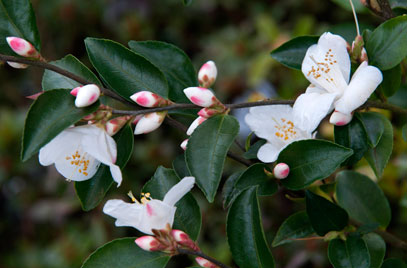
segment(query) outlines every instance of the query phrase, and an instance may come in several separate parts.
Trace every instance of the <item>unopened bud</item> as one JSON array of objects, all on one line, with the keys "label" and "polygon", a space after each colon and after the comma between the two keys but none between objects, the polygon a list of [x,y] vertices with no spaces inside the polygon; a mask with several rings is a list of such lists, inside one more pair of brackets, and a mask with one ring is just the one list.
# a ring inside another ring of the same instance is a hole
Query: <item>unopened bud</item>
[{"label": "unopened bud", "polygon": [[140,91],[130,96],[131,99],[139,105],[145,107],[149,108],[153,107],[157,107],[166,102],[166,100],[160,96],[156,94],[149,91]]},{"label": "unopened bud", "polygon": [[352,61],[357,62],[360,60],[364,44],[364,41],[362,36],[358,35],[352,43],[351,53],[350,51]]},{"label": "unopened bud", "polygon": [[203,64],[198,73],[198,78],[199,84],[203,87],[208,88],[213,85],[216,79],[217,75],[217,69],[215,64],[213,61],[209,61],[204,64]]},{"label": "unopened bud", "polygon": [[174,241],[181,242],[185,242],[190,240],[190,237],[184,232],[180,230],[173,229],[172,231],[171,229],[171,236],[176,240]]},{"label": "unopened bud", "polygon": [[352,114],[345,114],[340,112],[336,110],[332,113],[332,114],[329,121],[332,124],[338,126],[343,126],[347,124],[352,120],[353,116]]},{"label": "unopened bud", "polygon": [[150,113],[143,116],[138,122],[135,129],[134,133],[135,135],[144,134],[151,132],[155,130],[161,125],[164,120],[167,113],[165,112],[153,112],[155,113]]},{"label": "unopened bud", "polygon": [[189,127],[186,133],[186,134],[190,136],[198,126],[204,122],[207,118],[199,116],[199,117],[194,120]]},{"label": "unopened bud", "polygon": [[225,107],[223,106],[216,108],[202,108],[198,113],[198,115],[202,117],[209,118],[215,115],[220,114],[225,112]]},{"label": "unopened bud", "polygon": [[218,266],[209,261],[208,260],[201,257],[196,257],[195,259],[198,264],[202,267],[209,268],[218,268]]},{"label": "unopened bud", "polygon": [[25,64],[14,62],[7,61],[7,64],[12,67],[18,69],[24,69],[29,67],[27,66],[29,65]]},{"label": "unopened bud", "polygon": [[160,243],[161,242],[154,237],[152,236],[143,236],[136,239],[135,242],[139,247],[146,251],[160,251],[165,249],[166,247]]},{"label": "unopened bud", "polygon": [[367,52],[365,48],[363,48],[361,54],[360,58],[360,62],[364,62],[364,61],[368,62],[368,57]]},{"label": "unopened bud", "polygon": [[43,91],[41,91],[37,93],[32,95],[26,96],[26,98],[30,99],[35,100],[41,95],[45,92]]},{"label": "unopened bud", "polygon": [[137,124],[144,116],[142,113],[141,115],[137,115],[132,122],[132,124],[137,125]]},{"label": "unopened bud", "polygon": [[79,108],[89,106],[97,101],[100,95],[100,90],[98,86],[94,84],[90,84],[79,88],[80,89],[76,88],[71,91],[72,96],[76,92],[72,93],[72,91],[78,89],[76,93],[76,95],[75,106]]},{"label": "unopened bud", "polygon": [[128,115],[126,116],[117,117],[115,118],[110,120],[106,123],[105,128],[106,132],[111,136],[115,135],[130,119],[132,117]]},{"label": "unopened bud", "polygon": [[181,148],[185,151],[187,147],[188,141],[188,139],[185,139],[180,145]]},{"label": "unopened bud", "polygon": [[209,107],[218,103],[220,103],[212,92],[212,91],[206,88],[200,87],[190,87],[183,90],[185,94],[191,102],[199,106],[204,107]]},{"label": "unopened bud", "polygon": [[82,86],[78,86],[80,87],[77,87],[71,90],[70,93],[71,95],[76,97],[78,93],[80,88],[82,88]]},{"label": "unopened bud", "polygon": [[41,57],[40,56],[39,52],[37,51],[33,45],[24,39],[17,37],[7,37],[6,39],[8,44],[13,51],[17,54],[24,57],[37,58]]},{"label": "unopened bud", "polygon": [[289,174],[290,170],[289,166],[285,163],[280,163],[275,166],[273,171],[275,178],[280,179],[285,179]]}]

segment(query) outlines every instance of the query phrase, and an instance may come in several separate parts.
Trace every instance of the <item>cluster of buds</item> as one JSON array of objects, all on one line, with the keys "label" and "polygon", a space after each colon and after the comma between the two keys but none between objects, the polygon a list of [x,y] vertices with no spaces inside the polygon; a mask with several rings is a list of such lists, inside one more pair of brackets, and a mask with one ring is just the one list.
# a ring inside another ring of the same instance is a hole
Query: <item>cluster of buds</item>
[{"label": "cluster of buds", "polygon": [[[162,112],[155,112],[142,115],[136,117],[133,122],[136,126],[134,133],[135,135],[144,134],[151,132],[157,129],[161,125],[165,118],[168,112],[164,111]],[[171,101],[164,98],[156,94],[149,91],[140,91],[129,97],[139,105],[147,108],[164,107],[173,104]]]},{"label": "cluster of buds", "polygon": [[286,179],[290,172],[290,170],[289,166],[285,163],[280,163],[276,165],[273,170],[274,177],[278,179]]},{"label": "cluster of buds", "polygon": [[[6,40],[11,49],[17,54],[23,57],[25,57],[35,59],[41,59],[41,55],[40,54],[32,44],[24,39],[17,37],[7,37]],[[12,67],[14,68],[23,69],[28,67],[28,65],[20,63],[12,62],[6,62]]]},{"label": "cluster of buds", "polygon": [[[168,223],[165,229],[160,230],[152,229],[154,236],[143,236],[136,239],[135,242],[138,246],[144,250],[149,251],[159,251],[164,252],[173,256],[181,253],[180,249],[190,250],[191,251],[200,252],[200,249],[196,243],[184,232],[180,230],[173,230]],[[207,260],[201,257],[197,257],[196,260],[198,264],[202,267],[217,268],[218,266]]]},{"label": "cluster of buds", "polygon": [[352,47],[348,44],[347,48],[351,58],[351,61],[354,63],[361,63],[365,61],[368,61],[368,58],[366,50],[364,47],[364,41],[362,36],[358,35],[357,35],[355,39],[352,43]]},{"label": "cluster of buds", "polygon": [[89,106],[96,102],[99,98],[101,93],[99,88],[97,85],[93,84],[87,84],[89,85],[81,86],[77,87],[72,90],[71,90],[70,94],[76,97],[75,102],[75,106],[79,108],[81,108]]}]

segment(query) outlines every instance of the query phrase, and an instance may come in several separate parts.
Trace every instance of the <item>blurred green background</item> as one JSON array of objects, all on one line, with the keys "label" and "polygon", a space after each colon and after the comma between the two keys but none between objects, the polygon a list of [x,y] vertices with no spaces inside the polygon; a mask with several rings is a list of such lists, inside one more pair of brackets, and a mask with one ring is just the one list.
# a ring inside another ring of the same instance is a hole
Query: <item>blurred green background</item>
[{"label": "blurred green background", "polygon": [[[305,90],[308,83],[300,71],[291,70],[274,61],[269,55],[270,51],[293,37],[301,35],[318,35],[328,30],[343,35],[350,43],[355,35],[355,30],[352,13],[336,3],[348,3],[341,0],[330,1],[326,0],[195,0],[187,8],[178,0],[32,0],[42,41],[42,54],[49,60],[59,59],[68,54],[73,54],[89,66],[83,41],[88,36],[112,39],[126,45],[129,40],[159,40],[175,44],[189,54],[197,70],[206,60],[214,60],[218,68],[218,78],[214,88],[219,98],[226,103],[258,98],[262,96],[292,99]],[[17,70],[5,65],[0,68],[1,89],[0,100],[0,267],[15,268],[20,267],[41,268],[61,267],[79,267],[88,255],[98,247],[115,238],[140,235],[135,229],[114,227],[114,220],[101,212],[102,204],[90,212],[82,212],[72,184],[65,181],[53,167],[42,167],[35,156],[24,164],[19,159],[20,145],[25,115],[31,101],[23,97],[40,91],[43,70],[33,67],[26,70]],[[127,200],[126,193],[130,190],[137,194],[159,165],[171,167],[173,159],[183,151],[178,146],[187,135],[165,124],[159,130],[147,135],[135,137],[135,149],[131,160],[123,172],[125,181],[119,189],[113,187],[106,198],[119,198]],[[389,231],[407,240],[406,224],[407,220],[407,182],[407,145],[401,138],[400,127],[407,119],[393,116],[392,121],[396,128],[394,154],[380,183],[391,204],[393,215]],[[204,252],[228,264],[232,263],[226,239],[225,228],[226,210],[222,209],[222,201],[219,193],[214,204],[208,204],[199,191],[195,189],[193,193],[198,200],[203,214],[203,226],[199,241]],[[326,255],[327,244],[319,239],[292,243],[272,249],[278,267],[329,267]],[[287,199],[283,191],[270,198],[261,200],[264,227],[270,244],[279,226],[286,217],[304,207],[303,202],[295,203]],[[360,27],[374,29],[382,21],[362,8],[359,13]],[[178,256],[171,261],[169,267],[184,267],[194,264],[192,257]],[[227,160],[224,177],[245,167],[232,160]],[[332,128],[324,123],[320,128],[322,136],[332,140]],[[374,176],[363,160],[356,169],[369,175]],[[402,257],[402,251],[388,247],[387,256]],[[407,92],[405,78],[399,96]],[[399,105],[407,106],[407,101],[400,102],[400,97],[394,97]],[[242,141],[247,133],[242,125]],[[237,116],[243,118],[245,112],[241,111]],[[240,153],[237,147],[232,150]]]}]

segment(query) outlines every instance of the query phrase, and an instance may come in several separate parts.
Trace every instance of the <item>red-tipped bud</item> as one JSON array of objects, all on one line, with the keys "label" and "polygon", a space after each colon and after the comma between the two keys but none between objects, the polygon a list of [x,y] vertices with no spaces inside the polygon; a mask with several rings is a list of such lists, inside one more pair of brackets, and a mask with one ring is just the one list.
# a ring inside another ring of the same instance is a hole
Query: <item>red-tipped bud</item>
[{"label": "red-tipped bud", "polygon": [[184,232],[180,230],[173,229],[172,231],[171,229],[171,236],[176,240],[174,241],[181,242],[185,242],[190,241],[190,237]]},{"label": "red-tipped bud", "polygon": [[137,124],[144,116],[142,113],[141,115],[137,115],[132,122],[132,124],[137,125]]},{"label": "red-tipped bud", "polygon": [[273,171],[275,178],[280,179],[285,179],[289,174],[290,170],[289,166],[285,163],[280,163],[275,166]]},{"label": "red-tipped bud", "polygon": [[196,257],[195,259],[198,264],[202,267],[209,268],[218,268],[218,266],[207,260],[201,257]]},{"label": "red-tipped bud", "polygon": [[204,107],[209,107],[219,103],[219,102],[215,96],[212,92],[212,91],[206,88],[200,87],[190,87],[183,90],[185,94],[191,102],[199,106]]},{"label": "red-tipped bud", "polygon": [[6,39],[8,44],[13,51],[17,54],[24,57],[37,58],[41,57],[40,56],[40,55],[33,45],[24,39],[17,37],[7,37]]},{"label": "red-tipped bud", "polygon": [[191,124],[186,133],[186,134],[190,136],[198,126],[204,122],[207,118],[199,116],[199,117],[194,120]]},{"label": "red-tipped bud", "polygon": [[332,114],[329,121],[332,124],[338,126],[343,126],[347,124],[352,120],[353,116],[352,114],[345,114],[340,112],[336,110],[332,113]]},{"label": "red-tipped bud", "polygon": [[[76,88],[71,91],[72,95],[76,93],[76,95],[75,106],[79,108],[89,106],[97,101],[100,95],[100,90],[98,86],[94,84],[90,84],[80,87],[81,88]],[[76,92],[74,90],[78,89]],[[73,91],[75,92],[73,94],[72,91]]]},{"label": "red-tipped bud", "polygon": [[150,113],[143,116],[137,123],[134,133],[135,135],[144,134],[151,132],[155,130],[161,125],[164,120],[167,113],[165,112],[153,112],[155,113]]},{"label": "red-tipped bud", "polygon": [[152,107],[156,107],[161,106],[159,105],[166,102],[166,100],[165,99],[158,95],[149,91],[140,91],[130,96],[131,99],[139,105],[145,107],[149,108]]},{"label": "red-tipped bud", "polygon": [[204,64],[203,64],[198,73],[198,78],[199,84],[203,87],[208,88],[213,85],[216,79],[217,75],[217,69],[215,64],[213,61],[209,61]]},{"label": "red-tipped bud", "polygon": [[116,117],[116,118],[110,120],[106,123],[105,128],[106,132],[111,136],[115,135],[130,119],[132,117],[127,115],[127,116]]},{"label": "red-tipped bud", "polygon": [[35,94],[28,96],[25,97],[29,99],[35,100],[41,95],[45,92],[44,91],[40,91],[42,92],[39,92]]},{"label": "red-tipped bud", "polygon": [[360,58],[360,62],[364,62],[364,61],[368,62],[368,57],[367,52],[365,48],[363,48],[361,54]]},{"label": "red-tipped bud", "polygon": [[20,63],[7,61],[7,64],[12,67],[18,69],[23,69],[28,68],[28,65]]},{"label": "red-tipped bud", "polygon": [[185,139],[180,145],[181,148],[185,151],[187,147],[188,141],[188,139]]},{"label": "red-tipped bud", "polygon": [[71,90],[70,93],[71,95],[76,97],[78,93],[80,88],[82,88],[82,86],[78,86],[80,87],[77,87]]},{"label": "red-tipped bud", "polygon": [[151,236],[143,236],[136,239],[135,242],[139,247],[146,251],[160,251],[165,249],[166,247],[159,242],[155,237]]}]

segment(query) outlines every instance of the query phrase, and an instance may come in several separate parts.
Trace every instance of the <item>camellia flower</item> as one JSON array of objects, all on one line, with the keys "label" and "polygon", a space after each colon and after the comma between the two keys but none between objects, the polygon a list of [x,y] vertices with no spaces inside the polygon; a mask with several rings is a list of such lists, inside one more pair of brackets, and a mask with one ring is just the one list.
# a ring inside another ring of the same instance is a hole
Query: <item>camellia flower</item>
[{"label": "camellia flower", "polygon": [[246,116],[245,121],[252,131],[259,137],[268,141],[260,148],[257,154],[258,159],[266,163],[274,162],[278,157],[279,153],[288,145],[293,142],[299,140],[310,139],[314,137],[311,134],[314,129],[314,125],[307,126],[304,128],[299,128],[294,119],[293,110],[290,105],[272,105],[266,106],[252,107]]},{"label": "camellia flower", "polygon": [[195,177],[184,177],[181,181],[172,187],[166,194],[163,200],[152,199],[149,193],[144,194],[139,203],[130,193],[133,203],[127,203],[121,200],[116,199],[107,201],[103,209],[104,213],[117,219],[115,223],[118,226],[126,226],[133,227],[144,233],[152,235],[153,234],[152,229],[160,230],[165,228],[168,223],[172,227],[176,210],[175,204],[186,194],[191,190],[195,182]]},{"label": "camellia flower", "polygon": [[350,79],[351,64],[349,55],[347,51],[347,43],[341,36],[328,33],[324,33],[319,39],[318,44],[312,45],[307,51],[302,64],[302,71],[306,77],[311,83],[306,92],[298,97],[294,105],[294,114],[297,121],[300,122],[300,127],[311,125],[317,127],[319,123],[326,115],[334,110],[343,116],[334,115],[331,119],[331,123],[338,125],[344,125],[350,122],[353,111],[364,103],[381,82],[383,78],[379,69],[373,66],[369,66],[366,61],[361,64]]},{"label": "camellia flower", "polygon": [[110,171],[114,180],[120,186],[122,179],[121,169],[115,164],[117,155],[116,143],[113,138],[107,134],[103,126],[91,125],[83,125],[85,126],[72,127],[67,129],[62,132],[42,148],[39,153],[39,160],[40,164],[46,166],[54,164],[59,173],[69,180],[78,181],[83,181],[93,177],[101,163],[110,167]]}]

